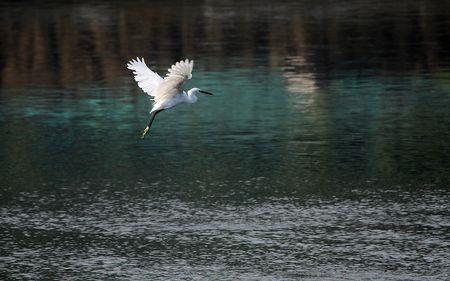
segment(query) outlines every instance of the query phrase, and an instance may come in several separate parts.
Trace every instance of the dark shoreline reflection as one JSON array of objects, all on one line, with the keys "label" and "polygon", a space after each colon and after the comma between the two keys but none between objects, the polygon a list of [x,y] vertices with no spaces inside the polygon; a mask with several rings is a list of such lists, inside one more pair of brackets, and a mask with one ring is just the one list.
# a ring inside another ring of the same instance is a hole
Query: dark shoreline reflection
[{"label": "dark shoreline reflection", "polygon": [[24,84],[41,85],[55,84],[67,87],[85,83],[102,81],[108,85],[116,85],[118,77],[125,76],[124,62],[135,56],[144,56],[151,65],[158,67],[161,72],[176,59],[186,56],[199,60],[201,68],[219,70],[234,67],[252,67],[261,64],[274,69],[285,66],[283,57],[302,56],[319,76],[341,71],[354,70],[358,71],[373,70],[375,75],[391,75],[399,72],[422,73],[437,72],[441,69],[448,69],[450,57],[447,48],[450,44],[448,13],[450,4],[444,1],[409,1],[397,3],[385,1],[370,4],[366,1],[348,1],[344,3],[325,1],[312,2],[306,1],[289,2],[284,5],[255,6],[250,0],[237,3],[228,1],[210,2],[134,2],[123,4],[119,2],[89,2],[65,5],[50,1],[43,4],[30,3],[24,7],[19,4],[2,3],[0,37],[1,84],[5,87],[19,87]]}]

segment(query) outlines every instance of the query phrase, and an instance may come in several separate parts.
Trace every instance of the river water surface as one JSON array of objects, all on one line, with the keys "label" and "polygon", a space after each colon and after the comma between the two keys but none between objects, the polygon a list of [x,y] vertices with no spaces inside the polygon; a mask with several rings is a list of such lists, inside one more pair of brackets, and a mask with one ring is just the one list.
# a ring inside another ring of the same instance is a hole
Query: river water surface
[{"label": "river water surface", "polygon": [[[226,1],[78,2],[1,2],[0,17],[0,279],[11,280],[448,280],[450,273],[450,146],[450,3],[443,1],[384,1],[370,1]],[[150,104],[125,67],[127,61],[138,55],[162,75],[174,61],[186,58],[195,59],[193,78],[188,85],[216,93],[215,97],[201,96],[197,104],[181,106],[159,115],[145,141],[138,138],[147,122]]]}]

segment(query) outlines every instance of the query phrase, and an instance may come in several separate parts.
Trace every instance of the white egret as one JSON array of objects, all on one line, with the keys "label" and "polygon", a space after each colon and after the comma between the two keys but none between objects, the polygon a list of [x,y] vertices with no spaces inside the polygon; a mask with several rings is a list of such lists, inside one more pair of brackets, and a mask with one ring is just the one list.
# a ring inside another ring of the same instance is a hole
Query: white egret
[{"label": "white egret", "polygon": [[143,58],[142,59],[136,58],[127,63],[127,68],[133,71],[134,77],[137,82],[139,87],[146,93],[153,98],[154,103],[150,112],[151,116],[148,125],[144,130],[142,134],[143,139],[149,130],[157,114],[166,109],[168,109],[182,103],[194,103],[198,100],[196,94],[201,93],[212,95],[212,93],[201,90],[197,88],[193,88],[186,92],[182,88],[186,81],[192,79],[193,60],[189,61],[188,59],[176,63],[170,67],[165,77],[163,78],[148,68]]}]

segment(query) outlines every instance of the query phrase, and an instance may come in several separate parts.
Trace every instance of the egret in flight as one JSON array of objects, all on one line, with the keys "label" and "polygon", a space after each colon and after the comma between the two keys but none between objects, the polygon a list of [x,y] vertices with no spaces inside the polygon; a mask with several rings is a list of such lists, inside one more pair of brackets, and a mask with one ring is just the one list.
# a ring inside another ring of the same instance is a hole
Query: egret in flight
[{"label": "egret in flight", "polygon": [[127,68],[133,71],[134,78],[137,82],[139,87],[146,93],[153,98],[154,103],[150,112],[151,116],[149,122],[142,134],[143,139],[149,130],[157,114],[166,109],[168,109],[182,103],[195,103],[197,100],[197,94],[200,93],[212,95],[212,93],[200,90],[199,88],[193,88],[186,92],[183,89],[183,85],[192,78],[193,60],[189,61],[188,59],[176,63],[170,67],[165,77],[163,78],[148,68],[143,58],[141,59],[137,58],[132,60],[127,64]]}]

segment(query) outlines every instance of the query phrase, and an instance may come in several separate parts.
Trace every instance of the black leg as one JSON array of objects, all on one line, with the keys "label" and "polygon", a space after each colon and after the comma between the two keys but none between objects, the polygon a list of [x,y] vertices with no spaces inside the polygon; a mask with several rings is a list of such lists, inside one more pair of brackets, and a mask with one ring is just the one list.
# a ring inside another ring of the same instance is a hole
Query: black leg
[{"label": "black leg", "polygon": [[164,110],[165,109],[161,109],[161,110],[154,111],[151,115],[150,121],[149,122],[147,126],[144,130],[141,137],[142,139],[145,138],[146,133],[148,132],[155,118],[158,113]]}]

